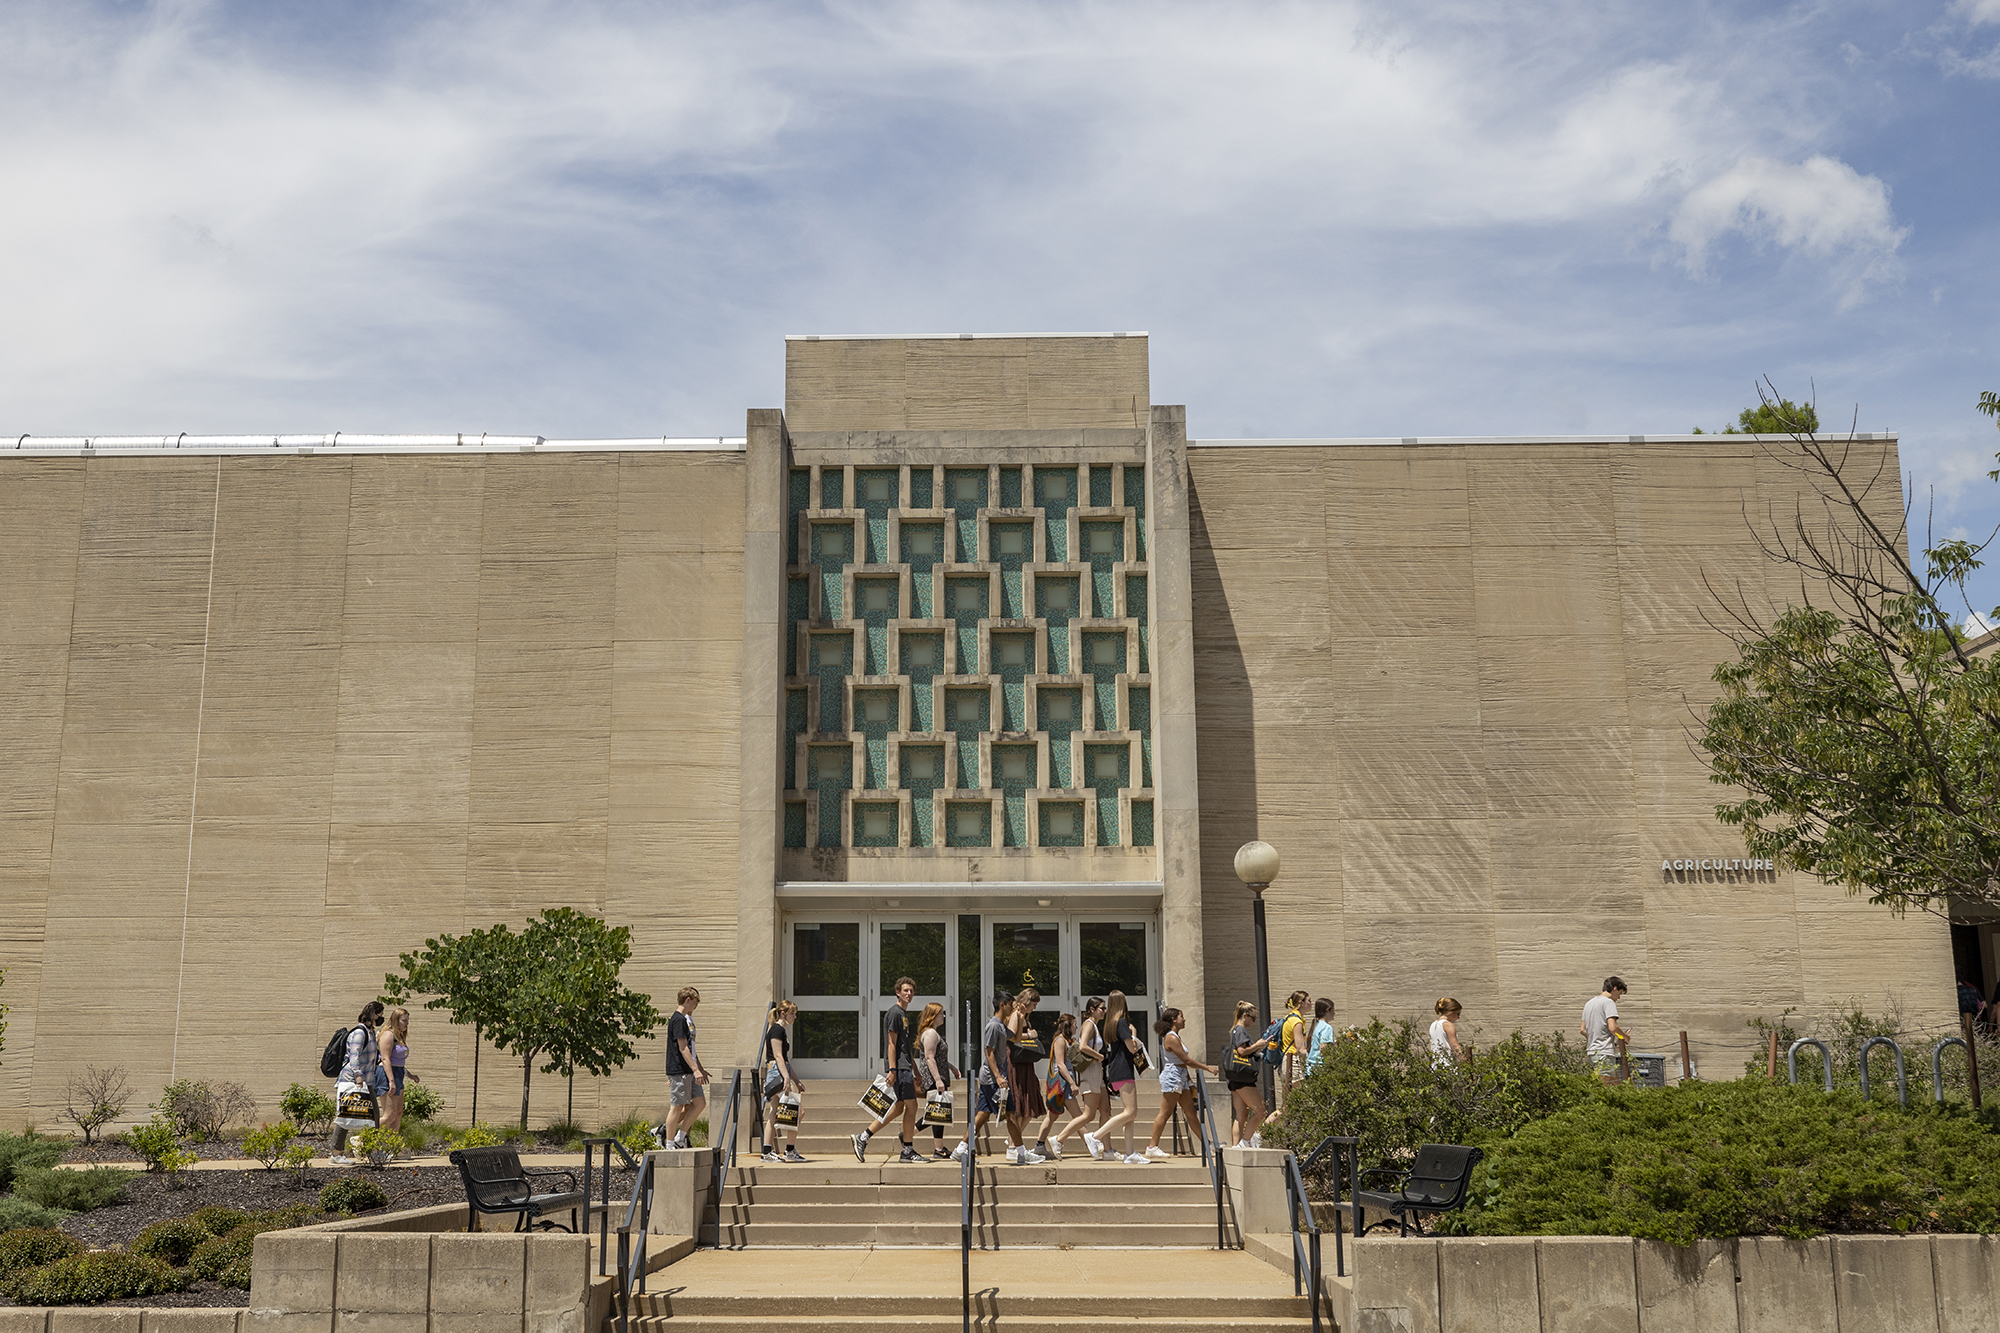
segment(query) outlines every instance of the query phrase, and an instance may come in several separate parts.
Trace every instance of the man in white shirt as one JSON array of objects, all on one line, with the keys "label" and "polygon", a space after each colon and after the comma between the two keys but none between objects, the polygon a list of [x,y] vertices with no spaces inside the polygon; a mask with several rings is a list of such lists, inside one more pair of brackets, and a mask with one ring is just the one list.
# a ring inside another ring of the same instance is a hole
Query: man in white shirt
[{"label": "man in white shirt", "polygon": [[1585,1040],[1586,1052],[1601,1080],[1607,1084],[1616,1082],[1619,1076],[1620,1052],[1628,1036],[1620,1027],[1617,1003],[1628,991],[1621,978],[1612,976],[1605,979],[1602,992],[1584,1005],[1580,1030]]}]

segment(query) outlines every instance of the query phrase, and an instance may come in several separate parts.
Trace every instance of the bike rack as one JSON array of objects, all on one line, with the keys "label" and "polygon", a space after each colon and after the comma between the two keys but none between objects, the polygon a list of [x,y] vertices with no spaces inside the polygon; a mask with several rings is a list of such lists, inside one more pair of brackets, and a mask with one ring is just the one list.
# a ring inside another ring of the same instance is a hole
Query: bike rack
[{"label": "bike rack", "polygon": [[1878,1045],[1887,1045],[1894,1055],[1899,1105],[1908,1106],[1908,1094],[1905,1059],[1903,1050],[1893,1038],[1886,1036],[1876,1036],[1863,1043],[1859,1053],[1860,1096],[1865,1100],[1870,1097],[1870,1076],[1868,1058],[1870,1051]]},{"label": "bike rack", "polygon": [[1970,1048],[1963,1038],[1954,1036],[1942,1039],[1934,1046],[1932,1054],[1934,1089],[1934,1100],[1941,1104],[1944,1100],[1944,1082],[1942,1070],[1942,1055],[1947,1046],[1956,1046],[1966,1051],[1968,1060],[1972,1057]]},{"label": "bike rack", "polygon": [[1800,1038],[1793,1042],[1787,1051],[1787,1064],[1790,1082],[1796,1086],[1798,1079],[1796,1057],[1800,1048],[1809,1045],[1817,1048],[1822,1056],[1822,1071],[1825,1091],[1831,1093],[1834,1087],[1832,1058],[1831,1053],[1826,1043],[1816,1038]]}]

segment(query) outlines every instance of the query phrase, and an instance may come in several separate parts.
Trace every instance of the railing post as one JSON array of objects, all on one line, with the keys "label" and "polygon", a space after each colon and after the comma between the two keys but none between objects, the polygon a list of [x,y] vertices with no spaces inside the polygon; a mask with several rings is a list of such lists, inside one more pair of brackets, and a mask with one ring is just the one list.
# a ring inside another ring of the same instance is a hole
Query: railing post
[{"label": "railing post", "polygon": [[1974,1111],[1982,1110],[1982,1101],[1976,1050],[1976,1039],[1972,1014],[1962,1015],[1962,1026],[1968,1062],[1969,1088]]}]

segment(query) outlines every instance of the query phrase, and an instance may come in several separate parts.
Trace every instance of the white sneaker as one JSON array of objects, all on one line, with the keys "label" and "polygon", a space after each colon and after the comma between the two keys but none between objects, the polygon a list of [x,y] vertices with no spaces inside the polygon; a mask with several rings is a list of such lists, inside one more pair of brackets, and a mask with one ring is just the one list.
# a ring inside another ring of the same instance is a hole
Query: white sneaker
[{"label": "white sneaker", "polygon": [[951,1157],[961,1162],[965,1161],[969,1151],[969,1147],[965,1141],[961,1141],[951,1152]]},{"label": "white sneaker", "polygon": [[1085,1131],[1082,1137],[1086,1148],[1094,1160],[1102,1160],[1105,1153],[1105,1145],[1092,1133]]},{"label": "white sneaker", "polygon": [[1047,1159],[1033,1150],[1023,1146],[1019,1160],[1019,1164],[1032,1165],[1045,1163]]},{"label": "white sneaker", "polygon": [[1009,1164],[1020,1164],[1022,1155],[1026,1150],[1023,1148],[1009,1147],[1006,1151],[1005,1160]]},{"label": "white sneaker", "polygon": [[1121,1159],[1127,1164],[1145,1165],[1150,1164],[1149,1159],[1140,1154],[1135,1153]]},{"label": "white sneaker", "polygon": [[1252,1149],[1261,1150],[1263,1146],[1261,1137],[1261,1133],[1254,1133],[1250,1140],[1249,1145]]},{"label": "white sneaker", "polygon": [[1237,1142],[1233,1147],[1242,1150],[1248,1149],[1251,1146],[1247,1140]]},{"label": "white sneaker", "polygon": [[1152,1160],[1170,1160],[1173,1155],[1154,1145],[1148,1147],[1145,1151],[1145,1157]]},{"label": "white sneaker", "polygon": [[1047,1145],[1049,1157],[1055,1160],[1060,1160],[1063,1156],[1061,1141],[1057,1141],[1050,1141]]}]

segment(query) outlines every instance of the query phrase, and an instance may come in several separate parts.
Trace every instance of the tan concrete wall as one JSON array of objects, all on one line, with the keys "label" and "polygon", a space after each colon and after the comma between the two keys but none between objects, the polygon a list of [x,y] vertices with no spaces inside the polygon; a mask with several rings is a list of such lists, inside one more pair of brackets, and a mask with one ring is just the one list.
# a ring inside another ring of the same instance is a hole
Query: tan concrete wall
[{"label": "tan concrete wall", "polygon": [[1061,336],[1031,338],[789,339],[786,344],[786,422],[793,433],[831,431],[1147,428],[1149,409],[1147,337]]},{"label": "tan concrete wall", "polygon": [[[0,1075],[0,1117],[55,1124],[66,1078],[85,1064],[124,1064],[145,1102],[173,1075],[243,1080],[269,1117],[289,1081],[315,1082],[319,1047],[426,935],[524,918],[546,905],[570,904],[635,928],[635,954],[625,978],[668,1009],[683,982],[714,994],[703,1014],[726,1064],[735,954],[744,471],[742,454],[605,453],[532,456],[117,458],[9,461],[0,473],[0,645],[6,753],[0,813],[0,960],[14,1013]],[[463,1117],[469,1110],[472,1036],[419,1009],[410,1061]],[[578,1080],[579,1119],[661,1101],[658,1047],[645,1043],[640,1060],[604,1085]],[[481,1117],[499,1120],[518,1104],[519,1070],[488,1051],[481,1065]],[[561,1113],[561,1082],[537,1075],[536,1116]]]},{"label": "tan concrete wall", "polygon": [[1751,1043],[1744,1020],[1796,1005],[1809,1014],[1854,998],[1876,1011],[1899,999],[1915,1023],[1950,1021],[1951,951],[1943,923],[1891,915],[1800,875],[1661,874],[1663,858],[1741,855],[1740,840],[1712,817],[1720,793],[1690,752],[1683,726],[1712,695],[1709,673],[1730,648],[1704,620],[1711,584],[1743,587],[1755,608],[1796,593],[1758,551],[1744,516],[1796,512],[1799,480],[1742,440],[1695,443],[1192,448],[1193,566],[1209,1026],[1255,989],[1249,898],[1232,873],[1233,850],[1254,837],[1278,847],[1285,869],[1270,894],[1273,1003],[1298,986],[1335,997],[1344,1021],[1430,1014],[1437,996],[1455,995],[1474,1028],[1496,1037],[1517,1026],[1574,1033],[1582,1004],[1613,971],[1633,987],[1623,1009],[1641,1050],[1672,1051],[1683,1028],[1710,1076],[1736,1075]]}]

